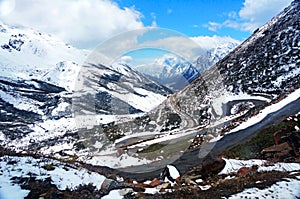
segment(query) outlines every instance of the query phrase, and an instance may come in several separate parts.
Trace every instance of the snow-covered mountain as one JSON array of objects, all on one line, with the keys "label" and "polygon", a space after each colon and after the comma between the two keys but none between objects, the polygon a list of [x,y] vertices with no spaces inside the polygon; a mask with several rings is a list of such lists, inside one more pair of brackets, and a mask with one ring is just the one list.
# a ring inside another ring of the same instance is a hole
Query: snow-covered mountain
[{"label": "snow-covered mountain", "polygon": [[193,65],[193,64],[188,61],[184,60],[184,59],[172,54],[167,54],[162,57],[155,60],[153,64],[147,65],[146,70],[149,70],[150,68],[159,66],[160,69],[150,74],[146,72],[148,71],[143,70],[144,66],[140,66],[136,69],[143,72],[150,78],[174,90],[179,90],[191,82],[200,75],[200,73]]},{"label": "snow-covered mountain", "polygon": [[72,77],[76,76],[77,73],[80,68],[79,66],[83,63],[90,51],[77,49],[54,38],[50,35],[28,28],[22,27],[13,27],[0,23],[0,57],[1,59],[0,64],[1,76],[14,79],[21,79],[26,80],[33,79],[37,79],[63,87],[69,91],[72,91],[73,82]]},{"label": "snow-covered mountain", "polygon": [[[77,49],[56,39],[49,35],[27,28],[0,24],[0,142],[2,146],[16,146],[21,150],[30,149],[34,150],[43,148],[45,153],[54,153],[63,149],[76,149],[74,145],[79,139],[78,134],[79,128],[88,128],[79,126],[78,121],[74,118],[74,114],[82,113],[87,114],[91,109],[96,119],[97,125],[128,118],[137,117],[131,114],[142,113],[151,110],[167,98],[171,91],[165,87],[144,76],[126,65],[116,64],[112,66],[90,65],[86,61],[90,51]],[[94,73],[85,73],[85,83],[89,83],[89,89],[93,89],[93,93],[80,93],[78,86],[78,75],[86,72],[86,68],[91,69]],[[83,103],[82,98],[85,102],[91,97],[94,103]]]},{"label": "snow-covered mountain", "polygon": [[[264,132],[265,127],[286,117],[295,137],[282,137],[286,143],[292,139],[292,150],[285,148],[286,153],[293,152],[295,156],[299,153],[299,145],[294,139],[299,134],[300,96],[300,0],[295,0],[291,5],[265,25],[260,28],[248,39],[211,67],[178,93],[168,96],[168,89],[152,81],[126,65],[118,64],[111,66],[104,66],[100,64],[79,63],[85,56],[82,52],[42,34],[33,31],[20,29],[23,33],[19,35],[19,29],[3,25],[1,34],[7,38],[0,41],[1,49],[0,104],[0,197],[59,198],[66,196],[75,198],[86,197],[96,198],[143,197],[175,197],[190,194],[195,198],[203,197],[197,194],[203,192],[205,198],[209,194],[218,197],[263,197],[267,196],[295,198],[299,196],[299,163],[279,163],[263,160],[236,160],[224,158],[216,162],[224,164],[221,168],[213,163],[201,164],[201,160],[210,152],[208,156],[218,154],[228,147],[241,144],[253,136],[257,130]],[[82,123],[88,123],[91,118],[85,117],[95,110],[98,124],[90,128],[78,128],[77,120],[73,116],[74,108],[79,115],[82,111]],[[185,182],[179,185],[159,177],[159,168],[170,175],[175,172]],[[148,110],[162,99],[167,99],[156,108],[143,115],[111,115],[114,114],[135,113]],[[170,57],[164,64],[173,65],[182,61],[175,58]],[[52,53],[52,58],[44,57],[36,52]],[[29,46],[32,41],[37,41],[36,51]],[[185,65],[183,61],[177,68],[182,72]],[[70,78],[79,73],[84,79]],[[137,182],[127,178],[128,175],[138,178]],[[172,75],[172,69],[164,71],[166,75]],[[191,170],[187,175],[182,173],[187,169]],[[226,190],[236,184],[235,190]],[[189,148],[193,143],[197,150]],[[165,167],[169,162],[175,165]],[[77,56],[73,60],[72,52]]]},{"label": "snow-covered mountain", "polygon": [[215,36],[211,37],[205,36],[200,36],[198,37],[190,38],[193,40],[204,50],[202,54],[194,61],[192,63],[180,57],[173,54],[167,54],[159,58],[155,59],[153,63],[141,65],[136,67],[138,70],[147,75],[156,81],[162,83],[160,84],[166,85],[170,88],[177,91],[185,87],[189,83],[198,77],[208,68],[218,61],[224,57],[238,45],[241,42],[230,37],[221,37]]},{"label": "snow-covered mountain", "polygon": [[[50,35],[39,32],[29,28],[21,27],[12,27],[1,23],[0,26],[0,63],[1,77],[10,78],[14,80],[38,80],[64,88],[66,91],[70,92],[75,90],[74,85],[75,87],[76,78],[83,64],[90,52],[91,51],[85,50],[77,49],[54,38]],[[144,80],[148,80],[143,84],[147,84],[151,83],[158,87],[156,90],[152,88],[152,94],[159,98],[156,102],[152,100],[154,106],[160,103],[164,98],[165,93],[161,96],[156,95],[159,86],[154,82],[149,80],[137,72],[127,67],[123,66],[115,68],[119,75],[127,76],[130,78],[140,79],[140,84]],[[111,72],[114,68],[114,67],[107,67],[104,69]],[[145,94],[143,98],[147,98]]]},{"label": "snow-covered mountain", "polygon": [[[294,1],[291,5],[265,25],[261,27],[249,38],[187,86],[182,90],[169,97],[166,101],[146,115],[131,122],[124,123],[117,126],[108,127],[108,133],[112,139],[119,138],[115,141],[119,147],[128,148],[128,151],[142,151],[153,146],[162,145],[157,151],[159,155],[161,150],[165,151],[164,161],[175,156],[167,152],[173,145],[179,150],[183,151],[190,145],[187,141],[185,146],[181,140],[199,134],[203,136],[203,143],[214,143],[218,140],[222,141],[217,150],[232,145],[255,133],[256,128],[261,128],[271,121],[278,122],[285,116],[298,113],[300,109],[299,105],[300,87],[300,44],[299,1]],[[232,134],[236,135],[230,137],[230,141],[222,138]],[[205,147],[203,156],[209,150]],[[139,125],[143,126],[144,131],[142,133]],[[122,138],[115,136],[120,134]]]},{"label": "snow-covered mountain", "polygon": [[197,69],[200,73],[202,73],[211,66],[223,58],[239,45],[241,42],[230,37],[220,37],[216,36],[210,37],[204,36],[201,36],[192,38],[199,45],[204,49],[206,50],[206,52],[199,56],[197,60],[194,64]]}]

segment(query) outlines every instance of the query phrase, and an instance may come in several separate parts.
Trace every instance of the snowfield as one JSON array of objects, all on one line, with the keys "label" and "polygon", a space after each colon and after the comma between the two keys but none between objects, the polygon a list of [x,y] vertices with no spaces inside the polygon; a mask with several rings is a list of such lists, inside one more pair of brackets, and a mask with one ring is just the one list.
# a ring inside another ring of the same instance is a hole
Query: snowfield
[{"label": "snowfield", "polygon": [[245,167],[250,167],[255,165],[259,166],[258,168],[258,172],[272,171],[291,172],[296,171],[300,171],[300,163],[275,163],[269,162],[265,160],[254,159],[248,160],[243,160],[229,159],[223,158],[226,162],[225,168],[218,174],[225,174],[236,173],[240,168]]},{"label": "snowfield", "polygon": [[294,179],[290,179],[288,178],[283,181],[277,183],[265,189],[261,189],[255,188],[246,189],[242,192],[231,196],[229,199],[251,198],[256,198],[271,199],[275,198],[282,199],[292,199],[299,198],[300,194],[300,176],[298,176],[298,180]]},{"label": "snowfield", "polygon": [[[101,185],[105,178],[105,177],[97,173],[88,171],[88,170],[72,166],[56,161],[48,159],[35,159],[31,157],[15,157],[5,156],[0,158],[0,163],[1,167],[0,174],[0,195],[1,199],[10,199],[23,198],[27,196],[30,190],[22,190],[20,186],[12,180],[12,177],[19,177],[26,178],[35,176],[37,180],[44,180],[50,176],[52,183],[56,185],[58,189],[63,190],[69,189],[73,190],[80,185],[87,185],[91,183],[99,189],[101,188]],[[48,165],[54,166],[55,170],[46,170],[44,167]]]},{"label": "snowfield", "polygon": [[[282,100],[276,103],[270,105],[261,110],[258,114],[248,119],[247,121],[243,122],[236,127],[231,130],[224,135],[234,133],[252,126],[257,124],[260,122],[271,113],[273,113],[281,109],[290,103],[291,103],[299,99],[300,95],[300,89],[297,89]],[[218,136],[210,140],[210,142],[216,142],[223,138],[225,136],[221,135],[218,135]],[[232,119],[232,117],[225,117],[221,120],[224,121],[225,121],[229,119],[229,118]],[[217,121],[217,123],[220,123],[220,121]],[[242,98],[245,99],[247,98]]]},{"label": "snowfield", "polygon": [[[80,50],[66,44],[47,34],[42,33],[29,28],[21,27],[11,27],[0,22],[0,28],[4,31],[0,31],[0,45],[3,46],[0,50],[1,54],[1,60],[0,64],[1,76],[8,77],[14,79],[43,79],[47,82],[60,86],[66,87],[68,90],[72,90],[72,86],[74,78],[78,69],[77,64],[81,65],[84,61],[90,52],[87,50]],[[8,42],[15,43],[15,45],[10,46]]]},{"label": "snowfield", "polygon": [[288,104],[296,100],[300,97],[300,89],[298,89],[296,90],[290,94],[285,98],[279,102],[271,105],[262,110],[261,111],[259,114],[253,117],[252,117],[245,122],[241,124],[237,127],[231,130],[229,133],[237,132],[238,131],[249,127],[258,123],[264,119],[268,114],[275,112],[281,109]]}]

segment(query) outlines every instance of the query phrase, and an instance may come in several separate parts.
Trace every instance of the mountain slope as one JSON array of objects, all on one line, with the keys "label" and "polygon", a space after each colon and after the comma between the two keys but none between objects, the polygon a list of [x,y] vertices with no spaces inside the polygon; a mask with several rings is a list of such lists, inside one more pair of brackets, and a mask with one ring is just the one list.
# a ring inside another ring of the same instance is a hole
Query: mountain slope
[{"label": "mountain slope", "polygon": [[[150,92],[156,92],[155,88],[160,89],[149,80],[140,76],[124,65],[109,66],[85,64],[82,71],[88,81],[82,81],[78,91],[80,95],[72,97],[76,105],[72,107],[79,116],[94,112],[96,108],[102,115],[98,116],[90,114],[97,121],[88,129],[75,129],[80,125],[76,119],[59,117],[59,120],[47,120],[31,125],[29,130],[21,138],[2,142],[10,146],[17,146],[21,149],[39,149],[42,153],[59,155],[61,151],[70,154],[76,154],[80,160],[93,164],[115,167],[143,164],[160,161],[162,156],[164,161],[175,160],[186,150],[195,134],[203,135],[204,142],[213,142],[221,138],[223,134],[240,130],[261,122],[270,112],[279,111],[288,104],[296,100],[299,93],[299,26],[299,4],[296,0],[292,5],[254,33],[251,37],[179,92],[169,97],[160,105],[146,114],[128,122],[128,118],[115,121],[117,116],[107,118],[104,114],[118,113],[124,109],[126,113],[137,112],[142,109],[133,109],[135,104],[143,107],[145,101],[139,101]],[[61,91],[59,101],[63,103],[60,108],[69,107],[64,102],[70,99],[67,91]],[[92,120],[88,117],[79,119],[81,123],[86,124]],[[129,102],[125,104],[119,103],[118,99]],[[151,150],[150,155],[141,152]],[[164,146],[172,147],[163,151]],[[86,159],[87,150],[91,155]],[[176,156],[174,150],[181,151]],[[0,138],[9,137],[1,134]],[[86,88],[91,88],[92,92],[90,93]],[[39,118],[39,114],[32,117]],[[51,135],[47,132],[56,132]],[[110,120],[115,122],[107,124]],[[68,128],[68,132],[62,130]],[[40,85],[33,88],[38,89]],[[148,147],[156,146],[153,149]]]},{"label": "mountain slope", "polygon": [[[79,79],[83,79],[83,81],[78,81],[76,87],[77,85],[76,95],[80,95],[80,98],[73,97],[73,108],[75,112],[85,106],[85,111],[93,111],[93,105],[95,105],[97,110],[103,110],[103,113],[108,112],[108,113],[117,115],[138,112],[147,112],[154,108],[162,102],[171,91],[167,88],[153,81],[126,65],[120,64],[116,64],[111,67],[107,67],[102,65],[86,64],[81,69]],[[129,107],[125,107],[127,103]],[[79,109],[75,108],[79,105]],[[121,102],[121,101],[123,101],[123,106]]]},{"label": "mountain slope", "polygon": [[93,98],[93,104],[78,104],[78,95],[76,85],[78,75],[86,69],[82,66],[90,52],[85,50],[80,50],[57,40],[46,34],[22,27],[12,27],[8,25],[1,24],[0,29],[0,115],[0,142],[2,146],[17,148],[21,150],[38,150],[47,154],[67,149],[76,150],[75,144],[81,138],[78,132],[82,128],[73,116],[80,111],[85,111],[84,116],[91,110],[94,114],[97,125],[105,124],[113,121],[130,119],[136,117],[136,113],[140,114],[152,109],[163,101],[172,91],[151,80],[126,65],[117,64],[112,66],[97,65],[88,67],[98,71],[94,76],[90,76],[90,83],[95,91],[85,99]]},{"label": "mountain slope", "polygon": [[[194,107],[199,107],[206,99],[211,101],[212,105],[211,108],[216,112],[209,115],[214,118],[224,115],[218,103],[218,98],[226,106],[226,102],[233,100],[236,101],[248,99],[255,99],[262,100],[267,102],[274,101],[285,94],[296,90],[299,86],[299,30],[300,32],[299,14],[296,9],[299,9],[299,3],[295,2],[292,6],[286,9],[268,23],[259,29],[248,39],[214,66],[203,74],[203,76],[195,81],[180,92],[174,98],[175,103],[186,104],[181,101],[189,96],[190,104],[188,107],[182,109],[185,113],[190,113]],[[201,99],[198,93],[206,93],[205,97]],[[192,103],[196,106],[190,106]],[[204,85],[207,89],[203,89]],[[210,97],[218,97],[213,99]]]},{"label": "mountain slope", "polygon": [[[56,39],[49,35],[24,27],[12,27],[4,24],[0,24],[0,56],[1,60],[0,64],[1,76],[8,77],[14,79],[38,79],[64,87],[70,91],[73,89],[72,86],[73,82],[69,79],[64,78],[63,76],[67,76],[76,75],[79,69],[78,65],[82,64],[89,52],[90,51],[77,49]],[[51,79],[49,73],[57,73],[52,75],[55,79]],[[63,70],[63,74],[57,75]]]},{"label": "mountain slope", "polygon": [[[300,111],[297,101],[300,95],[300,65],[299,46],[300,18],[299,13],[300,5],[299,1],[294,1],[291,5],[265,25],[260,28],[248,39],[186,87],[179,92],[171,96],[161,105],[146,116],[137,119],[133,122],[128,122],[104,129],[113,141],[121,133],[122,138],[116,140],[117,146],[139,151],[156,144],[172,144],[182,151],[186,150],[190,143],[180,141],[179,137],[188,136],[192,137],[196,134],[202,135],[204,143],[220,140],[226,134],[237,132],[252,127],[244,136],[250,136],[257,125],[257,129],[272,119],[277,120],[281,117]],[[230,142],[222,142],[224,147],[244,139],[243,136],[237,136]],[[164,155],[164,159],[172,157],[172,153]],[[284,108],[288,105],[293,108],[289,112]],[[144,139],[144,143],[140,144],[136,142]],[[139,129],[139,125],[143,126],[144,132]],[[157,155],[165,148],[159,148]]]}]

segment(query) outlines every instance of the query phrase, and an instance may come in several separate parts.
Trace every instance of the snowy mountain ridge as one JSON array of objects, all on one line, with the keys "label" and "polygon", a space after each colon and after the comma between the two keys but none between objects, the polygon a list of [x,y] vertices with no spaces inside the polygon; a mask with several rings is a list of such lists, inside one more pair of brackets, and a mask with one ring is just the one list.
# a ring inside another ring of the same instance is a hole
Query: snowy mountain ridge
[{"label": "snowy mountain ridge", "polygon": [[[44,148],[45,153],[54,152],[58,150],[75,148],[76,134],[79,128],[87,128],[78,125],[73,117],[74,109],[73,105],[78,95],[76,88],[79,74],[83,72],[84,66],[88,66],[87,59],[90,51],[77,49],[56,39],[49,35],[25,27],[12,27],[1,23],[0,30],[0,108],[0,143],[9,146],[18,145],[18,148]],[[95,113],[96,122],[99,125],[118,120],[126,120],[126,118],[133,118],[145,111],[149,111],[162,102],[171,91],[125,65],[104,66],[96,65],[91,67],[98,72],[91,82],[94,90],[93,97],[96,104],[83,104],[79,109],[85,110],[91,108]],[[47,143],[51,143],[57,139],[55,146],[49,147]],[[64,143],[68,139],[68,144]]]},{"label": "snowy mountain ridge", "polygon": [[[69,45],[57,40],[48,34],[41,33],[32,29],[21,27],[12,27],[7,25],[1,24],[0,38],[1,54],[0,68],[2,77],[10,78],[16,80],[24,80],[37,79],[63,88],[70,92],[74,91],[77,76],[80,71],[82,66],[90,53],[90,51],[77,49]],[[122,75],[141,80],[146,80],[138,72],[128,67],[119,65],[118,67],[107,67],[103,73],[111,74],[111,69],[117,69],[112,73],[117,72]],[[165,98],[159,96],[155,93],[149,93],[149,95],[155,95],[158,100],[148,100],[155,102],[154,106],[161,102]],[[151,83],[156,84],[152,80]]]},{"label": "snowy mountain ridge", "polygon": [[[222,144],[216,150],[234,143],[234,140],[243,140],[243,136],[251,136],[256,128],[260,129],[270,121],[280,121],[282,117],[299,112],[299,83],[300,71],[299,34],[300,30],[299,13],[300,1],[294,1],[291,5],[265,25],[254,32],[252,36],[207,70],[183,89],[171,96],[158,107],[142,117],[132,121],[108,128],[113,142],[117,134],[122,136],[116,140],[117,147],[127,147],[128,151],[143,151],[148,146],[169,143],[181,143],[183,152],[185,145],[180,142],[182,137],[198,135],[202,137],[204,143],[215,143],[219,140]],[[164,159],[172,157],[171,153],[164,155]],[[140,130],[139,125],[143,125],[144,132]],[[226,140],[227,135],[231,137],[231,141]],[[160,137],[155,137],[158,133]]]},{"label": "snowy mountain ridge", "polygon": [[193,40],[204,50],[203,54],[197,55],[199,56],[196,61],[191,62],[184,59],[178,56],[171,54],[166,54],[159,58],[155,59],[153,63],[141,65],[135,68],[145,74],[157,81],[174,89],[178,91],[198,77],[208,68],[218,61],[224,57],[238,45],[241,42],[230,37],[222,37],[214,36],[212,37],[204,36],[190,38]]},{"label": "snowy mountain ridge", "polygon": [[[79,65],[83,63],[89,53],[89,50],[80,50],[75,48],[56,39],[49,35],[24,27],[12,27],[2,23],[0,26],[0,37],[1,75],[7,77],[14,79],[37,79],[44,80],[47,82],[52,83],[58,86],[65,86],[67,90],[72,90],[72,85],[73,83],[70,78],[66,80],[64,77],[68,77],[75,74],[79,69]],[[49,80],[50,76],[51,76],[57,79]],[[65,74],[61,74],[62,71]]]},{"label": "snowy mountain ridge", "polygon": [[[118,64],[111,66],[85,62],[78,72],[83,78],[74,80],[83,87],[72,93],[73,88],[60,85],[60,74],[73,72],[73,67],[80,66],[71,60],[56,60],[53,66],[57,72],[52,73],[48,70],[35,71],[14,63],[10,58],[15,57],[24,50],[25,43],[29,41],[15,36],[9,36],[2,45],[1,51],[16,54],[1,59],[3,67],[12,67],[21,72],[14,76],[10,70],[0,78],[0,198],[12,197],[45,198],[102,198],[170,198],[181,197],[200,198],[285,197],[292,198],[299,197],[300,175],[299,153],[300,99],[300,50],[299,43],[300,23],[299,19],[300,1],[295,0],[291,5],[265,25],[257,30],[252,36],[207,70],[182,90],[169,96],[168,89],[154,82],[126,65]],[[247,155],[253,153],[258,159],[232,155],[236,160],[231,157],[213,159],[213,156],[230,156],[228,149],[247,145],[247,141],[252,142],[255,134],[260,135],[254,144],[263,146],[263,150],[258,148],[256,153],[245,146]],[[285,120],[289,121],[280,130],[287,129],[276,145],[267,148],[263,142],[272,140],[279,131],[274,127],[274,123],[281,126]],[[274,152],[274,148],[279,151],[273,156],[282,155],[283,159],[293,163],[283,163],[269,156],[263,156],[262,151]],[[177,184],[166,179],[159,174],[174,172],[181,178]],[[156,100],[167,99],[154,110],[147,104]],[[81,118],[73,118],[72,111],[78,107]],[[97,120],[97,124],[87,129],[87,124],[93,119]],[[165,64],[175,65],[178,60],[170,58]],[[79,128],[77,119],[81,120],[83,127]],[[78,102],[74,107],[69,106],[75,102],[78,96]],[[149,112],[140,114],[127,113],[142,113],[142,109]],[[182,70],[180,65],[177,70]]]}]

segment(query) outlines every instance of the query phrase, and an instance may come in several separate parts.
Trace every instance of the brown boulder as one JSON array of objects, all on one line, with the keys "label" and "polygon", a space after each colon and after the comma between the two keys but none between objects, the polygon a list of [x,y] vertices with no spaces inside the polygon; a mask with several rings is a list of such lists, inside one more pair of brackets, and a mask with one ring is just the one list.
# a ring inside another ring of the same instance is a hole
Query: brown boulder
[{"label": "brown boulder", "polygon": [[240,176],[244,176],[255,173],[257,171],[258,167],[259,166],[255,165],[251,167],[243,167],[238,170],[237,175],[237,176],[242,177]]},{"label": "brown boulder", "polygon": [[226,161],[221,158],[216,158],[214,159],[207,159],[207,160],[203,162],[202,166],[202,170],[201,172],[203,176],[209,176],[217,174],[225,167]]},{"label": "brown boulder", "polygon": [[284,142],[284,143],[277,145],[276,145],[263,149],[261,153],[263,154],[270,153],[277,153],[285,151],[287,151],[291,150],[291,148],[288,143],[289,142]]},{"label": "brown boulder", "polygon": [[263,149],[261,153],[265,158],[278,161],[283,161],[291,156],[293,150],[289,143],[288,142],[284,142],[284,143],[277,145],[276,145]]}]

